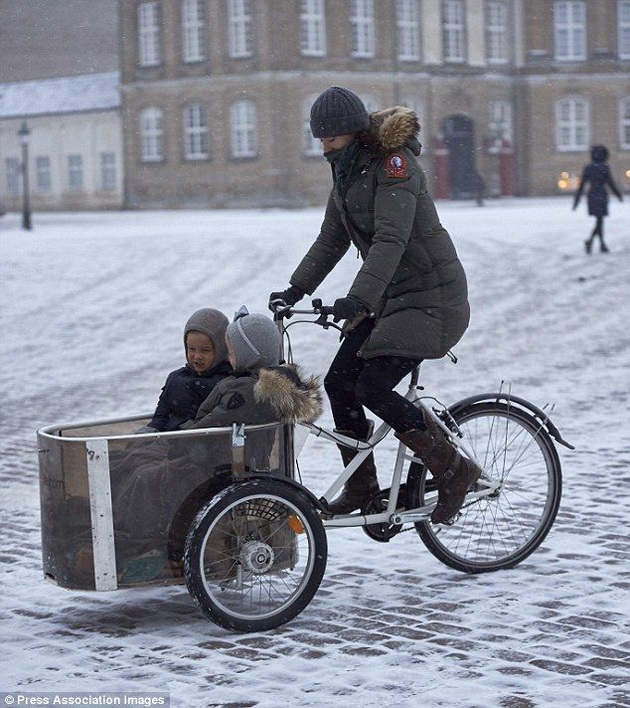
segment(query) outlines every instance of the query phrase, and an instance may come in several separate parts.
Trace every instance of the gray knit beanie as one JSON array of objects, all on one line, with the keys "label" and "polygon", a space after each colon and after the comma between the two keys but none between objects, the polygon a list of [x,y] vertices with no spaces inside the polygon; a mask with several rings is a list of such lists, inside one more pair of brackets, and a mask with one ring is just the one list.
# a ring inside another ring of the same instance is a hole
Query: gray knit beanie
[{"label": "gray knit beanie", "polygon": [[310,126],[314,138],[336,137],[336,136],[356,133],[369,127],[370,121],[366,107],[360,98],[350,90],[333,85],[321,93],[312,105],[310,117]]},{"label": "gray knit beanie", "polygon": [[265,315],[252,313],[243,314],[239,312],[236,319],[227,326],[227,337],[231,343],[236,361],[235,369],[239,371],[254,370],[263,367],[275,366],[279,364],[281,338],[277,327],[271,319]]},{"label": "gray knit beanie", "polygon": [[229,320],[223,313],[218,310],[210,308],[203,308],[193,313],[186,323],[184,330],[184,343],[186,346],[186,339],[189,332],[194,331],[200,332],[208,336],[213,343],[215,352],[215,358],[213,363],[213,367],[227,360],[227,347],[225,341],[225,335]]}]

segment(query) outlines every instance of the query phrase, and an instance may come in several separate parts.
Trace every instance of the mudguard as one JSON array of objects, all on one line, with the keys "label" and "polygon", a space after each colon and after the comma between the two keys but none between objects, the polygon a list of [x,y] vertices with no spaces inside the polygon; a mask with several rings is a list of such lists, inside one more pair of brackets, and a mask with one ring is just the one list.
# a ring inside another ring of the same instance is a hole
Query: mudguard
[{"label": "mudguard", "polygon": [[235,483],[254,481],[259,479],[267,481],[272,480],[280,485],[289,486],[305,495],[317,510],[324,511],[324,509],[314,493],[300,483],[288,477],[262,472],[251,471],[253,472],[246,472],[233,480],[232,484]]},{"label": "mudguard", "polygon": [[498,393],[487,393],[474,395],[461,400],[449,407],[449,412],[454,416],[466,407],[479,403],[486,402],[503,402],[509,406],[515,406],[528,412],[541,422],[548,432],[551,437],[555,439],[558,443],[574,451],[575,447],[563,439],[559,431],[544,411],[527,400],[509,393]]}]

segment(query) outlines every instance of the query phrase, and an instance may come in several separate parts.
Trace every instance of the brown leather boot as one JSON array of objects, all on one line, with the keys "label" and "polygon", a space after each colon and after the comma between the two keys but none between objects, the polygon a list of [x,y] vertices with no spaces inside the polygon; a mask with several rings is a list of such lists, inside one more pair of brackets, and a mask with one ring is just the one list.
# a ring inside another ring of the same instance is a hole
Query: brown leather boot
[{"label": "brown leather boot", "polygon": [[432,418],[424,416],[427,429],[416,429],[395,435],[419,457],[435,478],[438,491],[438,502],[431,516],[432,524],[448,523],[462,507],[468,490],[480,477],[482,470],[474,463],[459,453]]},{"label": "brown leather boot", "polygon": [[[361,508],[369,499],[372,495],[379,492],[379,487],[376,468],[373,454],[370,454],[347,481],[340,495],[330,502],[328,506],[328,514],[333,515],[348,514]],[[344,466],[347,467],[359,451],[344,446],[338,445],[342,458]],[[334,431],[348,437],[358,439],[354,432],[336,430]],[[374,425],[370,425],[370,431],[365,439],[369,438]]]}]

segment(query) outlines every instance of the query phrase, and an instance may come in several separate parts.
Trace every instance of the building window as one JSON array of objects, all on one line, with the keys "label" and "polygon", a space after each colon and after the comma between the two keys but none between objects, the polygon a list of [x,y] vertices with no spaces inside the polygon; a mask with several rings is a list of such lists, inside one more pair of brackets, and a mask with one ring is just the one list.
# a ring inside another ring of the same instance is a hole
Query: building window
[{"label": "building window", "polygon": [[620,147],[625,150],[630,150],[630,97],[621,100],[620,105],[620,118],[619,122],[620,132]]},{"label": "building window", "polygon": [[397,43],[398,59],[401,61],[418,61],[420,58],[420,15],[419,0],[396,0],[396,21]]},{"label": "building window", "polygon": [[160,40],[159,17],[159,9],[158,2],[142,2],[138,7],[138,36],[139,62],[140,66],[154,66],[160,64]]},{"label": "building window", "polygon": [[143,162],[156,162],[164,159],[163,126],[163,113],[161,109],[155,108],[147,108],[142,111],[140,118],[141,152],[141,158]]},{"label": "building window", "polygon": [[83,189],[83,160],[81,154],[71,154],[67,156],[68,170],[68,189],[75,191]]},{"label": "building window", "polygon": [[5,161],[5,171],[7,191],[8,195],[13,196],[17,196],[21,194],[21,186],[22,182],[21,177],[21,165],[19,160],[15,158],[7,158]]},{"label": "building window", "polygon": [[561,152],[570,151],[582,151],[587,149],[589,145],[589,107],[587,101],[581,98],[570,98],[561,100],[556,103],[556,142],[557,150]]},{"label": "building window", "polygon": [[326,52],[326,33],[325,0],[300,0],[300,50],[302,55],[309,56],[325,56]]},{"label": "building window", "polygon": [[251,13],[250,0],[228,0],[228,33],[229,55],[232,58],[240,58],[252,56],[252,18]]},{"label": "building window", "polygon": [[488,128],[489,136],[494,140],[506,140],[512,143],[513,138],[512,108],[510,102],[499,100],[501,101],[492,101],[489,103]]},{"label": "building window", "polygon": [[189,63],[203,61],[205,57],[204,45],[205,41],[204,14],[204,6],[202,0],[182,0],[181,9],[182,43],[182,57],[184,62]]},{"label": "building window", "polygon": [[465,40],[465,8],[463,0],[443,0],[442,6],[443,16],[442,28],[443,34],[443,51],[444,61],[461,63],[466,61]]},{"label": "building window", "polygon": [[101,188],[105,190],[116,188],[116,156],[114,152],[101,152],[100,154]]},{"label": "building window", "polygon": [[[418,97],[416,93],[404,95],[401,100],[401,105],[408,107],[416,114],[420,128],[420,133],[417,137],[421,143],[424,135],[428,136],[429,132],[425,125],[425,110],[423,102]],[[422,145],[422,154],[426,154],[429,150],[429,146]]]},{"label": "building window", "polygon": [[555,58],[560,61],[581,61],[586,59],[586,12],[585,3],[581,0],[569,0],[571,1],[555,2],[554,6]]},{"label": "building window", "polygon": [[52,184],[51,181],[51,169],[50,158],[47,156],[37,156],[35,160],[35,165],[36,175],[35,173],[36,190],[41,193],[47,193],[51,191]]},{"label": "building window", "polygon": [[193,104],[184,108],[184,134],[185,156],[185,160],[202,160],[209,158],[208,137],[208,129],[205,108],[200,104]]},{"label": "building window", "polygon": [[352,56],[356,58],[369,58],[374,56],[375,50],[374,13],[373,0],[353,0],[350,19],[352,42]]},{"label": "building window", "polygon": [[508,9],[505,2],[493,1],[486,2],[486,54],[488,62],[496,64],[501,63],[506,63],[508,60]]},{"label": "building window", "polygon": [[618,5],[618,58],[627,60],[630,59],[630,0],[619,0]]},{"label": "building window", "polygon": [[312,156],[321,156],[323,153],[320,140],[321,139],[313,137],[310,125],[310,110],[317,97],[316,95],[311,95],[303,104],[302,110],[303,120],[303,155],[311,157]]},{"label": "building window", "polygon": [[242,100],[233,104],[231,108],[231,154],[233,158],[252,158],[257,156],[256,117],[256,108],[253,102],[249,100]]}]

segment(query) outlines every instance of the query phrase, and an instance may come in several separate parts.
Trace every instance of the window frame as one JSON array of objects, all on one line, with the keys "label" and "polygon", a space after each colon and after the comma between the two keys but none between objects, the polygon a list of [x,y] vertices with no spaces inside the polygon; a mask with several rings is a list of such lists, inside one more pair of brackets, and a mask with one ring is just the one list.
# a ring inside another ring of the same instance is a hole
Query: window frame
[{"label": "window frame", "polygon": [[620,149],[625,150],[630,150],[630,96],[623,98],[619,100],[619,141]]},{"label": "window frame", "polygon": [[228,22],[227,32],[228,42],[228,55],[230,59],[237,59],[248,58],[253,55],[253,41],[252,32],[253,20],[251,8],[251,0],[228,0],[227,10]]},{"label": "window frame", "polygon": [[164,135],[164,112],[161,108],[154,106],[148,106],[140,111],[139,117],[140,129],[140,161],[143,163],[158,163],[163,162],[165,158]]},{"label": "window frame", "polygon": [[421,61],[421,21],[420,4],[419,0],[396,0],[395,13],[396,20],[397,54],[398,61],[405,62],[414,62]]},{"label": "window frame", "polygon": [[310,115],[311,107],[317,98],[316,93],[303,100],[302,107],[302,113],[303,119],[302,124],[303,128],[302,133],[302,155],[306,157],[321,157],[323,153],[320,139],[313,136],[310,126]]},{"label": "window frame", "polygon": [[[446,63],[456,63],[461,64],[466,63],[467,59],[466,11],[465,3],[461,0],[442,0],[442,29],[443,51],[443,61]],[[451,16],[453,12],[460,17]]]},{"label": "window frame", "polygon": [[349,16],[351,43],[351,57],[357,59],[370,59],[375,57],[376,50],[375,35],[375,27],[374,4],[373,0],[353,0],[351,12]]},{"label": "window frame", "polygon": [[183,126],[184,160],[192,162],[208,160],[210,156],[209,145],[209,131],[207,119],[207,112],[204,105],[200,102],[195,102],[186,105],[183,109]]},{"label": "window frame", "polygon": [[180,13],[181,25],[182,57],[182,61],[187,64],[203,62],[206,58],[205,45],[205,10],[203,0],[181,0]]},{"label": "window frame", "polygon": [[509,51],[509,9],[506,0],[486,0],[485,9],[486,60],[490,64],[497,65],[509,63],[510,58]]},{"label": "window frame", "polygon": [[[617,37],[618,47],[617,52],[619,60],[630,60],[630,0],[618,0],[617,9]],[[627,12],[627,18],[624,16],[624,12]]]},{"label": "window frame", "polygon": [[158,0],[146,0],[138,4],[137,9],[138,37],[138,65],[141,67],[151,67],[161,65],[161,39],[159,13],[159,4]]},{"label": "window frame", "polygon": [[37,155],[35,158],[35,188],[38,193],[45,194],[52,192],[52,176],[50,155]]},{"label": "window frame", "polygon": [[113,151],[101,151],[99,154],[100,180],[100,189],[105,191],[114,190],[117,186],[117,179],[118,175],[116,153]]},{"label": "window frame", "polygon": [[85,179],[83,156],[81,153],[70,153],[66,155],[67,161],[67,185],[68,191],[77,192],[83,191],[85,187]]},{"label": "window frame", "polygon": [[[554,24],[554,56],[557,62],[582,62],[587,60],[587,26],[586,3],[582,0],[555,0],[553,8]],[[574,16],[579,8],[582,17],[578,19]],[[566,11],[566,18],[561,17],[563,11]]]},{"label": "window frame", "polygon": [[[590,102],[582,96],[569,96],[557,100],[554,105],[555,123],[555,136],[556,150],[561,153],[570,152],[583,152],[587,150],[590,144]],[[569,109],[570,115],[565,119],[561,114],[565,106]],[[577,114],[583,107],[585,116],[581,119]],[[580,132],[584,133],[581,140],[578,136]]]},{"label": "window frame", "polygon": [[258,158],[257,109],[256,104],[252,99],[244,98],[232,103],[230,107],[230,157],[234,160],[249,160]]},{"label": "window frame", "polygon": [[19,158],[11,157],[6,157],[4,162],[5,166],[5,177],[7,196],[21,196],[23,192],[23,187],[22,166]]},{"label": "window frame", "polygon": [[513,145],[513,114],[512,105],[509,101],[502,99],[488,101],[488,131],[490,136],[495,137],[500,140],[507,140]]},{"label": "window frame", "polygon": [[320,57],[326,56],[327,50],[326,15],[325,0],[300,0],[299,13],[299,38],[300,52],[301,56]]}]

